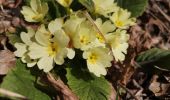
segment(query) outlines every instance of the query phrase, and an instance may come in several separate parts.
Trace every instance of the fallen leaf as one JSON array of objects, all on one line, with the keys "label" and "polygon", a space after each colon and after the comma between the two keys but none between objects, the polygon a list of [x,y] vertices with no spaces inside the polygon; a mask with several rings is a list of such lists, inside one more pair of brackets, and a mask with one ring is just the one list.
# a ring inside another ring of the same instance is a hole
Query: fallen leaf
[{"label": "fallen leaf", "polygon": [[0,75],[4,75],[8,73],[9,70],[15,66],[16,58],[15,60],[15,55],[13,54],[14,53],[8,50],[1,50],[0,53]]},{"label": "fallen leaf", "polygon": [[154,75],[151,83],[149,87],[149,91],[150,89],[155,95],[156,96],[160,96],[166,93],[166,92],[170,86],[170,84],[168,83],[162,83],[157,81],[158,77],[157,75]]}]

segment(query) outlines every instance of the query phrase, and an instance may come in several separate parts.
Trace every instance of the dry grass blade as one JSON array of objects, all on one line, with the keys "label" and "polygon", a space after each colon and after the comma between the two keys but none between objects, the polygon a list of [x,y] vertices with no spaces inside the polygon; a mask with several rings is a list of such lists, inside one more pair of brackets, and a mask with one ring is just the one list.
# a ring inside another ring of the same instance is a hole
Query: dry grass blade
[{"label": "dry grass blade", "polygon": [[102,37],[104,40],[105,44],[107,44],[108,45],[112,55],[113,56],[112,48],[110,44],[108,44],[106,39],[103,34],[94,22],[93,20],[87,11],[86,11],[83,13],[85,16],[90,22],[95,29],[98,33],[101,37],[102,35]]},{"label": "dry grass blade", "polygon": [[51,73],[48,73],[47,76],[47,78],[49,82],[55,89],[63,94],[63,96],[64,100],[78,100],[78,97],[69,89],[67,85],[65,85],[61,79],[58,79],[56,80]]},{"label": "dry grass blade", "polygon": [[170,17],[166,14],[164,12],[155,2],[153,7],[154,7],[167,19],[170,23]]},{"label": "dry grass blade", "polygon": [[1,94],[8,97],[12,97],[16,98],[20,100],[28,100],[27,97],[24,96],[20,94],[16,93],[13,92],[5,89],[0,88],[0,94]]}]

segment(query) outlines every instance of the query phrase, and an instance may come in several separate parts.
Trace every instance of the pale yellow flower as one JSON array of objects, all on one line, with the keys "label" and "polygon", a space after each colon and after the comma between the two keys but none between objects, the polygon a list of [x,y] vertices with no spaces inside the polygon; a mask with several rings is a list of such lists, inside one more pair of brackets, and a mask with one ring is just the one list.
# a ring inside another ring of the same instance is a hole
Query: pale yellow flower
[{"label": "pale yellow flower", "polygon": [[47,30],[43,24],[42,24],[37,31],[35,35],[36,41],[40,43],[41,45],[45,45],[49,43],[49,40],[53,35],[56,31],[62,31],[60,30],[64,31],[60,28],[62,28],[64,22],[62,18],[59,18],[55,19],[56,20],[50,22],[48,26],[48,28]]},{"label": "pale yellow flower", "polygon": [[67,19],[63,26],[64,30],[69,36],[71,39],[75,36],[77,29],[78,28],[79,28],[81,23],[86,20],[84,19],[86,18],[80,18],[77,14],[76,12],[76,14],[72,14],[69,19]]},{"label": "pale yellow flower", "polygon": [[71,4],[73,0],[56,0],[58,3],[65,7],[69,7]]},{"label": "pale yellow flower", "polygon": [[93,41],[96,39],[96,34],[95,36],[96,32],[95,33],[94,29],[89,22],[90,21],[83,21],[79,27],[78,27],[74,36],[72,40],[73,42],[73,46],[78,49],[85,50],[88,45]]},{"label": "pale yellow flower", "polygon": [[106,20],[104,23],[101,18],[97,18],[95,22],[95,23],[99,29],[103,34],[104,35],[110,32],[113,32],[115,29],[116,28],[114,24],[111,24],[113,23],[109,20]]},{"label": "pale yellow flower", "polygon": [[21,59],[23,63],[27,63],[28,68],[29,67],[33,67],[36,63],[36,60],[31,60],[29,56],[27,55],[28,51],[28,49],[27,49],[29,45],[31,45],[34,40],[35,31],[33,29],[29,28],[26,30],[28,30],[27,34],[26,32],[21,32],[20,36],[22,41],[24,42],[22,43],[15,43],[14,46],[18,49],[14,52],[15,56],[20,57],[21,57]]},{"label": "pale yellow flower", "polygon": [[30,6],[32,7],[27,6],[23,6],[22,9],[21,13],[23,14],[26,21],[31,22],[39,22],[43,20],[48,11],[48,4],[47,3],[43,3],[39,0],[31,0],[30,2]]},{"label": "pale yellow flower", "polygon": [[[62,65],[64,62],[64,58],[66,58],[68,54],[68,51],[67,47],[69,42],[69,38],[61,28],[62,26],[62,19],[56,19],[55,21],[51,21],[48,26],[48,31],[43,24],[38,30],[35,35],[35,38],[37,42],[32,43],[29,47],[29,51],[28,55],[29,55],[31,59],[39,59],[37,63],[39,69],[43,69],[44,72],[48,72],[53,68],[54,64],[55,63],[59,65]],[[71,54],[69,54],[69,55],[73,56],[72,52],[71,50]],[[55,29],[54,27],[55,25]]]},{"label": "pale yellow flower", "polygon": [[116,27],[123,29],[125,29],[129,28],[129,26],[135,25],[136,18],[135,20],[135,18],[131,18],[131,13],[126,10],[125,10],[121,8],[119,10],[114,13],[113,14],[110,18],[110,20],[112,20]]},{"label": "pale yellow flower", "polygon": [[118,29],[117,31],[116,29],[116,32],[108,34],[105,36],[107,40],[107,43],[111,46],[114,57],[116,61],[123,61],[125,58],[125,54],[127,54],[128,43],[126,42],[129,40],[129,36],[126,32],[126,30],[122,30]]},{"label": "pale yellow flower", "polygon": [[[110,20],[108,20],[103,23],[101,18],[97,18],[99,19],[96,19],[95,23],[102,34],[102,35],[98,33],[96,33],[97,40],[94,41],[98,44],[100,44],[96,42],[104,43],[103,44],[107,41],[104,40],[106,34],[110,33],[108,32],[113,32],[115,29],[114,23],[113,25]],[[103,38],[102,36],[103,34]]]},{"label": "pale yellow flower", "polygon": [[118,10],[119,7],[118,7],[116,3],[114,3],[114,0],[93,0],[95,8],[95,13],[101,14],[102,15],[106,17],[108,17],[110,13],[112,13]]},{"label": "pale yellow flower", "polygon": [[109,50],[107,48],[97,47],[96,48],[92,48],[83,52],[83,58],[87,60],[87,66],[90,72],[94,73],[96,76],[100,77],[101,75],[105,75],[107,74],[106,67],[111,67],[112,63],[111,65],[111,60],[112,62],[113,58],[109,53]]}]

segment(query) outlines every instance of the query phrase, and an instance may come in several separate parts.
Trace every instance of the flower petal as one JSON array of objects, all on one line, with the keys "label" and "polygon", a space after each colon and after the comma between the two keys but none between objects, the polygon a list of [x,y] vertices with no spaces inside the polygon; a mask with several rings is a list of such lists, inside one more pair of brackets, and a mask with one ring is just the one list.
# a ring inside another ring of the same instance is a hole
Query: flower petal
[{"label": "flower petal", "polygon": [[49,31],[47,31],[44,25],[41,25],[37,32],[36,31],[35,37],[36,41],[40,44],[44,46],[47,46],[48,45],[51,34]]},{"label": "flower petal", "polygon": [[36,65],[37,61],[38,60],[31,60],[29,56],[28,55],[24,55],[21,59],[23,63],[27,63],[27,67],[32,67]]},{"label": "flower petal", "polygon": [[69,59],[73,59],[75,55],[75,51],[73,49],[69,48],[67,48],[68,54],[67,52],[67,56]]},{"label": "flower petal", "polygon": [[23,6],[22,9],[21,13],[23,14],[26,21],[31,22],[38,22],[32,18],[34,17],[32,16],[36,16],[36,14],[31,8],[27,6]]},{"label": "flower petal", "polygon": [[75,15],[71,15],[69,20],[66,21],[63,26],[64,30],[69,36],[69,37],[73,38],[75,34],[77,29],[80,25],[85,19],[86,18],[78,18],[80,17],[76,16],[76,13]]},{"label": "flower petal", "polygon": [[61,29],[63,25],[63,19],[62,18],[59,18],[55,19],[55,20],[50,22],[48,26],[48,28],[52,34],[53,33],[57,31],[57,30],[61,30]]},{"label": "flower petal", "polygon": [[47,48],[39,45],[36,43],[32,43],[29,48],[30,53],[29,51],[28,55],[29,55],[31,59],[36,59],[46,56],[48,56]]},{"label": "flower petal", "polygon": [[36,11],[40,8],[41,2],[40,0],[31,0],[30,3],[31,8],[35,11],[33,12],[38,12]]},{"label": "flower petal", "polygon": [[48,9],[48,4],[46,3],[42,3],[42,10],[41,14],[42,12],[44,16],[48,13],[49,7]]},{"label": "flower petal", "polygon": [[93,64],[93,65],[89,63],[87,63],[88,68],[90,72],[94,73],[97,77],[100,77],[100,75],[106,75],[107,74],[106,70],[102,65],[98,64]]},{"label": "flower petal", "polygon": [[64,7],[69,7],[73,0],[55,0]]},{"label": "flower petal", "polygon": [[35,34],[34,28],[33,30],[31,27],[28,27],[27,30],[28,32],[26,33],[30,36],[28,37],[33,37]]},{"label": "flower petal", "polygon": [[69,38],[65,33],[63,30],[57,30],[54,34],[54,39],[53,37],[52,41],[57,43],[61,48],[65,48],[68,44],[69,42]]},{"label": "flower petal", "polygon": [[23,32],[21,32],[20,36],[22,40],[25,44],[30,45],[32,42],[30,38],[31,38],[27,33]]},{"label": "flower petal", "polygon": [[43,69],[44,72],[49,72],[53,67],[53,58],[48,56],[44,56],[46,57],[43,57],[39,60],[37,64],[39,69]]},{"label": "flower petal", "polygon": [[22,57],[27,51],[26,47],[27,49],[27,45],[22,43],[15,43],[14,45],[17,49],[18,50],[14,52],[15,56],[20,57]]},{"label": "flower petal", "polygon": [[90,72],[94,73],[96,76],[100,77],[100,75],[106,75],[106,73],[107,73],[105,68],[108,67],[112,66],[111,65],[111,60],[112,62],[113,58],[111,54],[110,56],[108,52],[110,51],[108,49],[100,47],[95,47],[97,48],[92,48],[88,50],[83,52],[83,58],[87,60],[87,66]]},{"label": "flower petal", "polygon": [[67,55],[67,49],[63,49],[59,51],[54,58],[55,63],[59,65],[62,65],[64,63],[64,59]]}]

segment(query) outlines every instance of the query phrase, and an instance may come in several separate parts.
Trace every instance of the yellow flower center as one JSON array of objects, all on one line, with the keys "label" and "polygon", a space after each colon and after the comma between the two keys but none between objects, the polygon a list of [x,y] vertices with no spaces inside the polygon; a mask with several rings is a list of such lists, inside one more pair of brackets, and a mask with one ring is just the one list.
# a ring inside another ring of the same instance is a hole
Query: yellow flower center
[{"label": "yellow flower center", "polygon": [[115,23],[116,26],[121,27],[123,26],[123,22],[119,20],[116,20]]},{"label": "yellow flower center", "polygon": [[81,36],[80,39],[80,43],[84,44],[84,45],[88,44],[88,40],[86,36]]},{"label": "yellow flower center", "polygon": [[55,56],[58,50],[58,45],[55,43],[51,42],[48,46],[47,49],[47,53],[48,51],[49,56]]},{"label": "yellow flower center", "polygon": [[95,64],[97,59],[97,55],[93,53],[89,56],[88,60],[90,63]]},{"label": "yellow flower center", "polygon": [[102,43],[104,43],[104,40],[102,36],[101,36],[98,32],[96,36],[98,40]]}]

